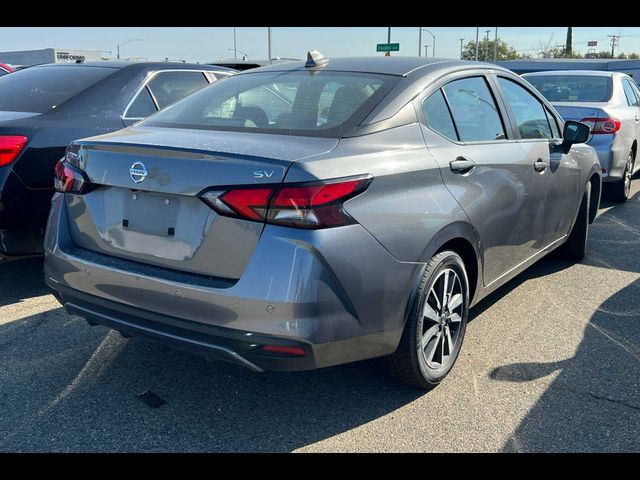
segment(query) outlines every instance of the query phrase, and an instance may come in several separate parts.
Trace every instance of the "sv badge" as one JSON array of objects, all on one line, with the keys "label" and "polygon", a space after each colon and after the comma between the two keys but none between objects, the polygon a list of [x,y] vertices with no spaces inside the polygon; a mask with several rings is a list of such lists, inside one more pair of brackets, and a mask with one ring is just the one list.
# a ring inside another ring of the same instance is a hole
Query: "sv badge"
[{"label": "sv badge", "polygon": [[274,171],[254,171],[253,176],[256,179],[270,178],[274,175]]}]

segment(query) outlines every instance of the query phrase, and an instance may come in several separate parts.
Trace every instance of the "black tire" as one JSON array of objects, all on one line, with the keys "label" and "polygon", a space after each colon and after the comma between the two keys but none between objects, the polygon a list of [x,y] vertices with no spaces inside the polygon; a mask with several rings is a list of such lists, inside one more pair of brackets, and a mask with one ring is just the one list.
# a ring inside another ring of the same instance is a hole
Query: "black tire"
[{"label": "black tire", "polygon": [[612,201],[620,203],[624,202],[629,198],[631,187],[631,179],[633,175],[634,161],[634,156],[633,151],[630,150],[625,167],[622,178],[614,183],[610,184],[610,196]]},{"label": "black tire", "polygon": [[591,200],[591,183],[588,182],[581,202],[576,220],[567,240],[560,248],[560,252],[563,257],[578,261],[585,257],[586,252],[589,222],[589,208]]},{"label": "black tire", "polygon": [[[464,338],[468,316],[469,302],[469,291],[468,280],[464,264],[460,256],[452,251],[442,251],[431,258],[427,265],[420,284],[397,350],[389,359],[389,366],[396,379],[402,383],[422,389],[430,389],[438,385],[451,370],[459,354]],[[436,300],[445,298],[447,293],[442,290],[445,280],[449,280],[450,293],[443,310],[437,308]],[[431,341],[423,345],[423,338],[427,338],[433,329],[439,329],[441,333],[440,337],[436,337],[437,333],[432,333]],[[426,309],[425,303],[429,304],[430,311]],[[433,315],[438,317],[437,321],[432,320]],[[425,311],[431,316],[427,318]],[[426,358],[431,353],[431,359]],[[456,274],[453,278],[451,272]]]}]

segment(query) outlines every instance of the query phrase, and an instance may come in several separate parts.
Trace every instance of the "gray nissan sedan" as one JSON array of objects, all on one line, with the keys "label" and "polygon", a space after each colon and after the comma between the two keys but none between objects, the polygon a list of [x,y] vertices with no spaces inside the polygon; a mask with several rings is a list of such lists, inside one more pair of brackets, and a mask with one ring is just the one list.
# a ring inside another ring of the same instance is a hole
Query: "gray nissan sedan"
[{"label": "gray nissan sedan", "polygon": [[600,166],[594,149],[583,144],[589,137],[588,125],[563,119],[531,85],[506,69],[485,63],[404,57],[328,58],[310,51],[307,61],[275,65],[243,72],[216,83],[137,124],[121,131],[72,142],[56,169],[56,186],[45,243],[45,278],[67,310],[93,324],[104,324],[125,334],[146,336],[258,371],[315,369],[384,355],[399,381],[425,389],[435,386],[449,373],[461,349],[470,307],[554,249],[575,260],[584,257],[589,224],[594,220],[600,199]]}]

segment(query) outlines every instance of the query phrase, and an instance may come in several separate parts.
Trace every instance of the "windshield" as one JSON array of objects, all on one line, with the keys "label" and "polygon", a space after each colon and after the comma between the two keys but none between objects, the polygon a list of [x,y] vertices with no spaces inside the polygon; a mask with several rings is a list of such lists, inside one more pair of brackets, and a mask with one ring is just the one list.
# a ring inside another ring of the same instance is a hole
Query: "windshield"
[{"label": "windshield", "polygon": [[43,113],[55,108],[98,81],[117,71],[116,69],[103,67],[83,66],[78,65],[65,67],[49,66],[33,67],[17,71],[11,74],[0,77],[0,111],[10,111]]},{"label": "windshield", "polygon": [[543,76],[525,76],[526,80],[529,82],[551,102],[606,102],[610,100],[612,93],[612,79],[608,76],[582,75],[545,75]]},{"label": "windshield", "polygon": [[331,137],[338,137],[358,124],[396,83],[400,77],[367,73],[319,71],[290,71],[255,73],[237,75],[213,84],[151,117],[144,125],[190,128]]}]

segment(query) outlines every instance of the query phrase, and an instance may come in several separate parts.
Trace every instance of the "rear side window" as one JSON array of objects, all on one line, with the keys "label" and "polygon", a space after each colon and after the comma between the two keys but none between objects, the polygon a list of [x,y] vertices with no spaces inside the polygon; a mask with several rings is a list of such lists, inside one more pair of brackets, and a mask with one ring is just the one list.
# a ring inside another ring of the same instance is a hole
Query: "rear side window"
[{"label": "rear side window", "polygon": [[628,79],[623,79],[622,83],[625,95],[627,99],[628,106],[638,106],[639,102],[634,89]]},{"label": "rear side window", "polygon": [[127,110],[126,115],[127,118],[138,119],[146,118],[148,116],[156,112],[157,109],[149,91],[148,87],[145,86],[140,92]]},{"label": "rear side window", "polygon": [[400,79],[400,77],[367,73],[321,71],[275,71],[238,74],[226,81],[217,82],[181,102],[158,113],[148,120],[147,125],[218,130],[330,137],[340,137],[343,133],[356,126]]},{"label": "rear side window", "polygon": [[25,69],[0,77],[0,111],[10,111],[43,113],[55,108],[97,82],[118,71],[114,68],[78,65],[68,66],[51,66],[33,67]]},{"label": "rear side window", "polygon": [[549,122],[544,108],[541,102],[537,99],[523,87],[510,80],[499,77],[498,82],[503,90],[514,114],[520,136],[524,139],[553,138]]},{"label": "rear side window", "polygon": [[162,109],[182,99],[200,89],[210,84],[202,72],[175,72],[161,72],[157,74],[149,81],[148,86],[157,103],[159,108]]},{"label": "rear side window", "polygon": [[453,121],[452,117],[441,90],[438,90],[424,101],[422,105],[423,112],[428,126],[433,130],[452,140],[457,140],[458,138]]},{"label": "rear side window", "polygon": [[472,77],[453,81],[443,87],[461,141],[488,141],[506,139],[505,131],[495,101],[487,83],[483,77]]},{"label": "rear side window", "polygon": [[530,83],[550,102],[606,102],[611,99],[612,91],[612,80],[610,76],[588,75],[541,75],[539,76],[525,76],[526,80]]}]

